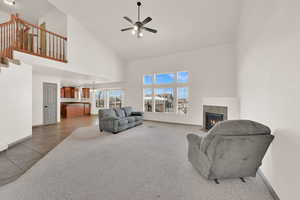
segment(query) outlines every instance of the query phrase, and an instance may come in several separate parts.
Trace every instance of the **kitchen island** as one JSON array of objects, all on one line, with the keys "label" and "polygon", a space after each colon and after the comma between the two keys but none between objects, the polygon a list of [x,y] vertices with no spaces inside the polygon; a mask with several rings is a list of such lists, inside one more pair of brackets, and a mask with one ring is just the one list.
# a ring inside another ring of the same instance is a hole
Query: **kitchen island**
[{"label": "kitchen island", "polygon": [[88,102],[61,102],[61,117],[64,118],[73,118],[88,115],[90,115],[91,111],[91,104]]}]

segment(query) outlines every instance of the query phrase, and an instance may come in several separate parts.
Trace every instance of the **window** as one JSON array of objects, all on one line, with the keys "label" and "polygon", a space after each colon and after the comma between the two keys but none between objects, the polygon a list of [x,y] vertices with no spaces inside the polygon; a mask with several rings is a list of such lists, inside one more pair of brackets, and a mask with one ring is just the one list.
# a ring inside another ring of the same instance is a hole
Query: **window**
[{"label": "window", "polygon": [[162,74],[156,74],[155,77],[155,84],[170,84],[175,82],[175,74],[173,73],[166,73]]},{"label": "window", "polygon": [[143,79],[145,85],[149,85],[153,84],[153,75],[145,75],[144,77],[144,81]]},{"label": "window", "polygon": [[178,88],[177,91],[177,105],[178,113],[183,114],[187,114],[188,104],[188,88],[186,87],[181,87],[183,88]]},{"label": "window", "polygon": [[152,90],[152,88],[145,88],[144,91],[144,112],[151,112],[153,111],[152,107],[153,108]]},{"label": "window", "polygon": [[122,106],[122,100],[123,92],[120,90],[111,90],[108,92],[109,96],[109,108],[121,108]]},{"label": "window", "polygon": [[182,114],[187,114],[188,110],[188,98],[189,94],[187,85],[189,80],[189,73],[185,71],[180,71],[182,72],[166,73],[149,74],[143,76],[143,83],[145,87],[143,97],[144,111],[147,112],[160,112],[158,113],[167,112],[165,113],[172,112]]},{"label": "window", "polygon": [[156,88],[155,91],[155,112],[174,112],[174,93],[173,88]]},{"label": "window", "polygon": [[99,108],[105,108],[105,91],[101,90],[97,90],[99,91],[96,91],[96,107]]},{"label": "window", "polygon": [[113,89],[115,90],[102,89],[104,90],[97,90],[95,91],[96,107],[99,108],[117,108],[122,107],[123,103],[124,92],[121,90]]},{"label": "window", "polygon": [[177,75],[177,82],[180,83],[187,83],[189,78],[188,73],[189,72],[178,72]]}]

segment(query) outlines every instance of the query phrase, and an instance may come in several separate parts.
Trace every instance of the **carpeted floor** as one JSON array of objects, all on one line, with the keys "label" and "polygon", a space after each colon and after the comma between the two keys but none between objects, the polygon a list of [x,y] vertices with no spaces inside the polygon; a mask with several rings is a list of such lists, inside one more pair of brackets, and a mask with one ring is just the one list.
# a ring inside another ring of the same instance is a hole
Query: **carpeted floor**
[{"label": "carpeted floor", "polygon": [[143,125],[116,135],[105,133],[101,135],[96,127],[80,128],[37,163],[16,181],[0,188],[0,198],[7,200],[129,200],[152,200],[156,199],[173,200],[273,200],[260,177],[246,179],[247,183],[242,183],[239,179],[229,180],[221,180],[221,184],[217,185],[212,181],[208,181],[203,178],[195,171],[187,160],[187,145],[186,136],[189,131],[179,126],[171,126]]}]

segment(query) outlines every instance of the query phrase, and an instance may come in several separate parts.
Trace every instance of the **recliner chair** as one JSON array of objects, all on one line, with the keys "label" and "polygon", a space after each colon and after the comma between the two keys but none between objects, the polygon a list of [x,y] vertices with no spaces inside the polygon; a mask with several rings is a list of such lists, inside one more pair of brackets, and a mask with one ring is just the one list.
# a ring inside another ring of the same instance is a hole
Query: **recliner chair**
[{"label": "recliner chair", "polygon": [[244,181],[244,177],[248,177],[250,176],[255,177],[258,169],[261,165],[262,160],[268,148],[274,137],[268,127],[260,123],[248,120],[229,120],[227,121],[219,122],[203,137],[193,134],[187,134],[188,144],[188,159],[201,175],[208,179],[214,179],[218,185],[218,179],[233,178],[240,178]]}]

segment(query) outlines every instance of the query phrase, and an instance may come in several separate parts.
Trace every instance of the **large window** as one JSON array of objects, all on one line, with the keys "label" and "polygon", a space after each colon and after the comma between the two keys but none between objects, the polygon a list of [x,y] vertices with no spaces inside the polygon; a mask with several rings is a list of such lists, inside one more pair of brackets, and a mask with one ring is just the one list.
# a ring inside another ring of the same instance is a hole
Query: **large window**
[{"label": "large window", "polygon": [[152,88],[145,88],[144,91],[144,111],[147,112],[152,112],[153,103],[152,94],[153,94],[152,92]]},{"label": "large window", "polygon": [[123,103],[124,93],[122,90],[112,89],[105,89],[101,90],[97,90],[95,94],[96,96],[96,107],[99,108],[118,108],[122,107]]},{"label": "large window", "polygon": [[188,104],[188,88],[186,87],[182,87],[177,89],[177,99],[178,113],[185,114],[187,114]]},{"label": "large window", "polygon": [[108,92],[109,96],[109,108],[121,108],[122,106],[122,101],[123,91],[119,90],[111,90]]},{"label": "large window", "polygon": [[158,113],[167,112],[165,113],[174,112],[181,114],[187,114],[188,110],[188,100],[189,92],[188,88],[189,74],[188,72],[182,71],[183,72],[148,74],[143,77],[144,91],[143,99],[144,103],[144,112],[160,112]]},{"label": "large window", "polygon": [[176,77],[174,73],[165,73],[163,74],[156,74],[155,77],[155,84],[170,84],[175,82],[175,77]]},{"label": "large window", "polygon": [[99,91],[96,91],[96,96],[95,94],[96,98],[96,107],[99,108],[105,108],[105,91],[101,90],[97,90]]},{"label": "large window", "polygon": [[174,93],[173,88],[155,88],[155,112],[174,112]]}]

